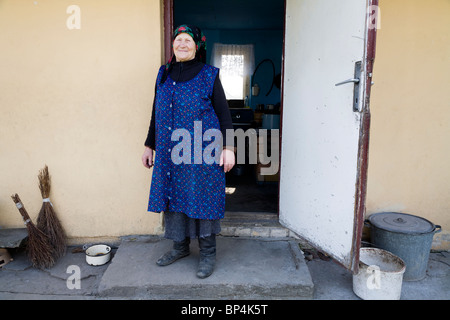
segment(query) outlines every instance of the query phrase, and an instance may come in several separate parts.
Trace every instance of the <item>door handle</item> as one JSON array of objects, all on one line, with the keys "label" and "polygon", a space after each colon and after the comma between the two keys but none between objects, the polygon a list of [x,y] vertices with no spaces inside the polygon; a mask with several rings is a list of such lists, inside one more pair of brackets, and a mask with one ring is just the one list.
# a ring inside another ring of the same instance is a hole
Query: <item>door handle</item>
[{"label": "door handle", "polygon": [[354,78],[356,79],[349,79],[342,82],[336,84],[335,86],[339,86],[345,84],[352,83],[359,84],[360,80],[361,79]]},{"label": "door handle", "polygon": [[336,84],[335,86],[340,86],[345,84],[352,83],[354,84],[353,103],[353,111],[356,112],[361,112],[362,110],[361,104],[359,100],[360,90],[361,75],[362,67],[362,62],[360,61],[355,62],[354,78],[352,78]]}]

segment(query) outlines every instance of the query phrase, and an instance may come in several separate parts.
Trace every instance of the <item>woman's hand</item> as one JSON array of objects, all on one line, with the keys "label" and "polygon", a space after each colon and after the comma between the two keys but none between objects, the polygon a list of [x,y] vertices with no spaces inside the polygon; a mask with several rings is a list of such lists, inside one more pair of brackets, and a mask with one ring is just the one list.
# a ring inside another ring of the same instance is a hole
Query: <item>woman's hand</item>
[{"label": "woman's hand", "polygon": [[224,167],[224,172],[228,172],[232,169],[235,164],[235,155],[233,151],[225,148],[222,151],[220,158],[220,162],[219,165]]},{"label": "woman's hand", "polygon": [[145,167],[149,169],[153,166],[153,149],[149,148],[150,147],[145,147],[145,150],[142,156],[142,162],[144,166]]}]

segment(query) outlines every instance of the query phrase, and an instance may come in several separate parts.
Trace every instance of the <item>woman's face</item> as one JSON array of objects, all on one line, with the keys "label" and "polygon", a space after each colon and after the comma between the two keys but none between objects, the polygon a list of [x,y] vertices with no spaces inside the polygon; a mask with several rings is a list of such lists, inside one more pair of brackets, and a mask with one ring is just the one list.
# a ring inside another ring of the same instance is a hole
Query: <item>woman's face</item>
[{"label": "woman's face", "polygon": [[193,39],[189,34],[185,33],[180,33],[175,39],[173,45],[174,53],[176,57],[176,61],[179,62],[183,62],[191,60],[195,58],[196,50],[196,45]]}]

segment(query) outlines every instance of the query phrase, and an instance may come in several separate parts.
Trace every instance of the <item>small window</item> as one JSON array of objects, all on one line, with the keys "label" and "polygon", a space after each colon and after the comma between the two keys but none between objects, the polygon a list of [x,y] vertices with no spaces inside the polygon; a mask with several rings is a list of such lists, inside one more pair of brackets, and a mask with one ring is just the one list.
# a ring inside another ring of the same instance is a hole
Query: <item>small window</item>
[{"label": "small window", "polygon": [[220,68],[220,77],[226,96],[227,100],[242,100],[249,96],[250,88],[250,78],[254,65],[254,60],[253,45],[234,45],[214,44],[213,65]]},{"label": "small window", "polygon": [[226,93],[227,99],[244,99],[244,55],[221,55],[221,80]]}]

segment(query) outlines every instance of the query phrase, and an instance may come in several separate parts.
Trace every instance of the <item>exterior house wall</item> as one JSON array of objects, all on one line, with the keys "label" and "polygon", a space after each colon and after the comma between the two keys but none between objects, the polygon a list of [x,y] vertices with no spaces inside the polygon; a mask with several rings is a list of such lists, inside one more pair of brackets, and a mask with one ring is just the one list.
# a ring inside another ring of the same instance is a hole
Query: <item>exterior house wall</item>
[{"label": "exterior house wall", "polygon": [[374,86],[372,90],[371,105],[372,118],[368,178],[367,213],[391,211],[402,212],[420,216],[442,226],[443,231],[435,236],[433,247],[437,249],[450,249],[450,151],[450,83],[448,75],[450,68],[450,2],[446,0],[423,1],[417,0],[380,0],[381,28],[378,32],[377,41],[377,54],[374,72]]},{"label": "exterior house wall", "polygon": [[[42,203],[37,177],[39,171],[47,163],[52,180],[51,200],[70,238],[109,237],[131,234],[158,233],[161,225],[159,215],[146,213],[151,172],[143,167],[140,160],[150,119],[156,75],[162,60],[161,4],[159,0],[79,0],[75,1],[55,0],[0,0],[0,11],[0,221],[0,227],[23,227],[22,219],[10,197],[14,192],[19,194],[32,219],[36,218]],[[80,8],[80,29],[69,29],[67,25],[77,25],[73,11],[67,8],[74,3]]]}]

